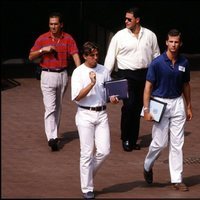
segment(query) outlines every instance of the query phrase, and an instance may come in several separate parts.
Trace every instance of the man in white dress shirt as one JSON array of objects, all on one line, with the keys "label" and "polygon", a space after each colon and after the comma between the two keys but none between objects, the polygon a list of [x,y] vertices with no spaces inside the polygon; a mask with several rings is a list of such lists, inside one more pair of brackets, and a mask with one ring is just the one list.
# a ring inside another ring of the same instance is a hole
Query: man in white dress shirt
[{"label": "man in white dress shirt", "polygon": [[128,79],[129,97],[128,99],[123,100],[123,105],[121,111],[121,134],[122,146],[125,151],[140,150],[140,146],[137,142],[139,134],[140,122],[140,115],[143,104],[143,94],[144,88],[147,69],[148,64],[155,58],[160,54],[159,48],[156,35],[150,30],[141,26],[140,23],[140,12],[138,7],[134,7],[126,11],[125,18],[125,22],[126,28],[119,31],[114,35],[110,43],[105,60],[104,66],[108,68],[111,74],[116,62],[118,71],[117,73],[119,78],[124,78]]}]

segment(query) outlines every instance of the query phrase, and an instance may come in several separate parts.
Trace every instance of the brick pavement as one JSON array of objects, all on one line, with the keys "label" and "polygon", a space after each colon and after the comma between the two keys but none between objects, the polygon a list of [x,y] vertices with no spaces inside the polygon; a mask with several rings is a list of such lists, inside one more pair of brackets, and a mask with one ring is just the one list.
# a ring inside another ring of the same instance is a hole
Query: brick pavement
[{"label": "brick pavement", "polygon": [[[1,148],[2,152],[1,177],[1,198],[24,198],[28,199],[35,198],[39,199],[60,198],[72,199],[81,197],[79,177],[79,141],[77,131],[74,122],[74,117],[76,110],[76,105],[70,101],[70,84],[65,96],[60,131],[60,137],[62,137],[62,149],[58,152],[51,152],[48,146],[44,132],[43,114],[44,110],[42,101],[42,97],[38,80],[31,78],[18,78],[20,85],[12,88],[1,91],[2,109],[2,124]],[[141,119],[141,125],[139,141],[143,147],[140,151],[124,152],[121,147],[120,134],[119,128],[120,124],[120,111],[121,103],[117,105],[108,105],[108,111],[111,130],[112,146],[112,152],[104,164],[95,178],[95,191],[97,199],[136,198],[151,198],[155,199],[172,198],[200,198],[200,155],[199,151],[200,147],[200,114],[200,108],[199,104],[200,94],[200,71],[191,71],[192,98],[194,118],[191,122],[187,122],[185,132],[184,157],[184,181],[189,187],[190,191],[186,192],[174,191],[170,188],[168,164],[168,149],[165,149],[160,157],[155,164],[154,169],[154,182],[150,187],[146,184],[143,178],[143,162],[148,150],[148,146],[151,140],[151,123]],[[7,89],[11,84],[7,83]]]}]

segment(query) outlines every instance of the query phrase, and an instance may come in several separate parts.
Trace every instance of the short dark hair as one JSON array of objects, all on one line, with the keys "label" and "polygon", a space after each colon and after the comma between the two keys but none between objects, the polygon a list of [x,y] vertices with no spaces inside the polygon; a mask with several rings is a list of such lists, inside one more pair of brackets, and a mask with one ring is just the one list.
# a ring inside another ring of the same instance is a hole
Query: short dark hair
[{"label": "short dark hair", "polygon": [[139,8],[139,7],[136,6],[136,7],[129,8],[126,12],[128,13],[132,13],[135,18],[140,18],[141,16],[141,12]]},{"label": "short dark hair", "polygon": [[63,23],[63,17],[61,13],[59,12],[53,12],[49,14],[49,18],[51,18],[55,17],[59,18],[59,22],[62,23]]},{"label": "short dark hair", "polygon": [[169,36],[179,36],[180,37],[180,41],[182,41],[182,37],[181,32],[177,29],[173,29],[169,30],[169,31],[167,35],[166,40],[170,39],[169,38]]},{"label": "short dark hair", "polygon": [[99,50],[98,46],[96,46],[98,45],[92,42],[88,41],[83,44],[82,53],[83,55],[87,56],[91,54],[93,50]]}]

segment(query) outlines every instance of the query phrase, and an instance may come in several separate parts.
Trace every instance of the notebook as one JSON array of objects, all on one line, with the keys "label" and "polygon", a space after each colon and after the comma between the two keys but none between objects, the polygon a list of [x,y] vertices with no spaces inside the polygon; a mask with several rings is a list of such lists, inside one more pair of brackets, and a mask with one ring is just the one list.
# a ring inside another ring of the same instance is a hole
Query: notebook
[{"label": "notebook", "polygon": [[106,90],[106,94],[107,102],[110,102],[109,97],[114,95],[118,97],[119,100],[121,100],[125,99],[129,97],[128,90],[128,83],[127,79],[120,79],[116,80],[113,80],[105,82],[104,85]]}]

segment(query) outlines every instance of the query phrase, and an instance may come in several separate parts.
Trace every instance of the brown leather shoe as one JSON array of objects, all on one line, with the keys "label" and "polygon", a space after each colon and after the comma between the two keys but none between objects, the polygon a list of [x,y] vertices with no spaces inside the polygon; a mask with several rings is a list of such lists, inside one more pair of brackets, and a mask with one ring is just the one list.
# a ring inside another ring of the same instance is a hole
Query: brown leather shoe
[{"label": "brown leather shoe", "polygon": [[189,188],[183,183],[173,183],[172,185],[172,189],[176,190],[185,191],[189,191]]}]

